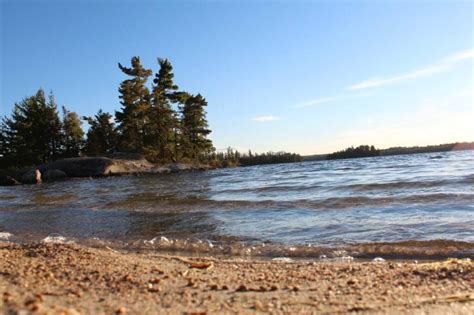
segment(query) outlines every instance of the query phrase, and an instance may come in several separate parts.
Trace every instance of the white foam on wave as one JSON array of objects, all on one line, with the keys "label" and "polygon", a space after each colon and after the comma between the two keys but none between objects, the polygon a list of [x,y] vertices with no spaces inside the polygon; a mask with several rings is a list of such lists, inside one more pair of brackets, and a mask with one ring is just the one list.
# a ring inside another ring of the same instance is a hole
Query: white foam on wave
[{"label": "white foam on wave", "polygon": [[7,240],[11,239],[14,235],[12,233],[6,232],[0,232],[0,240]]},{"label": "white foam on wave", "polygon": [[277,258],[273,258],[272,261],[279,262],[283,262],[287,263],[289,262],[293,262],[294,260],[288,257],[275,257]]},{"label": "white foam on wave", "polygon": [[41,240],[44,243],[63,244],[66,243],[67,240],[66,237],[59,235],[48,235],[48,236]]},{"label": "white foam on wave", "polygon": [[163,236],[159,237],[154,237],[153,239],[149,240],[144,240],[144,243],[147,244],[153,245],[157,243],[164,244],[171,244],[172,242],[167,238]]}]

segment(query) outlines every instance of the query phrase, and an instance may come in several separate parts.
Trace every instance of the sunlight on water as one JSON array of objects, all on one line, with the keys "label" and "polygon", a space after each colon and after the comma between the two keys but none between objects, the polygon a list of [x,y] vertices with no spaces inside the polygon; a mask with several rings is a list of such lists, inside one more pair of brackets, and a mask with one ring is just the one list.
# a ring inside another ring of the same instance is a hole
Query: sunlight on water
[{"label": "sunlight on water", "polygon": [[244,252],[252,249],[241,244],[273,244],[277,247],[254,250],[263,253],[286,251],[293,245],[300,252],[308,252],[311,246],[314,255],[320,254],[319,247],[332,248],[386,242],[425,241],[423,248],[437,246],[436,240],[468,242],[468,255],[472,255],[474,236],[474,156],[472,151],[411,155],[331,161],[324,161],[218,170],[198,173],[171,174],[155,176],[133,176],[93,179],[77,179],[47,184],[0,188],[0,239],[23,241],[56,239],[51,234],[88,243],[98,241],[173,249],[192,249],[212,252],[219,250],[219,246],[245,246],[233,251],[227,248],[227,252]]}]

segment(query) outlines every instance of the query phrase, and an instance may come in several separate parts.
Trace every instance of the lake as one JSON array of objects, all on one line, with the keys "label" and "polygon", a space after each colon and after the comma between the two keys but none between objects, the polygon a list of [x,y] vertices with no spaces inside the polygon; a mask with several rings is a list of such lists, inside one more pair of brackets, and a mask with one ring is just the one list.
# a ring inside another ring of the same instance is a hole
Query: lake
[{"label": "lake", "polygon": [[404,258],[411,257],[426,258],[454,256],[474,258],[474,151],[449,152],[270,165],[176,174],[112,177],[92,179],[75,179],[59,182],[11,187],[0,187],[0,239],[19,242],[41,241],[75,242],[93,246],[113,246],[136,249],[184,251],[208,254],[301,257],[373,257]]}]

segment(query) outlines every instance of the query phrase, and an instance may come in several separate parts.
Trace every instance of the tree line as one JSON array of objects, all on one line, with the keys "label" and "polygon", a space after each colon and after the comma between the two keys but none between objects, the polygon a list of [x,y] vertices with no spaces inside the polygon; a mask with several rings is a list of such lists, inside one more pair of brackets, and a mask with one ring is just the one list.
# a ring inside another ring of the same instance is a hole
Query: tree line
[{"label": "tree line", "polygon": [[[92,117],[82,117],[62,106],[61,118],[52,92],[46,97],[45,92],[41,89],[34,95],[26,98],[15,104],[10,117],[3,117],[0,123],[0,168],[28,166],[47,163],[60,158],[73,157],[82,155],[99,156],[111,154],[118,151],[143,154],[149,161],[162,163],[173,162],[203,162],[216,157],[215,150],[208,136],[211,132],[208,126],[205,109],[208,101],[200,94],[195,95],[181,90],[174,82],[173,68],[168,59],[158,59],[159,70],[155,74],[151,84],[147,83],[153,74],[152,69],[146,69],[141,63],[139,57],[133,57],[129,68],[118,63],[119,68],[128,78],[121,83],[118,89],[121,107],[114,115],[100,110]],[[81,126],[85,120],[90,126],[85,135]]]},{"label": "tree line", "polygon": [[326,158],[327,160],[342,159],[353,158],[368,157],[379,156],[380,154],[380,150],[376,149],[373,145],[369,146],[370,145],[361,145],[355,148],[352,146],[344,150],[338,151],[327,155]]},{"label": "tree line", "polygon": [[474,150],[474,142],[458,142],[445,144],[422,146],[406,147],[394,147],[380,150],[380,155],[384,156],[389,155],[415,154],[420,153],[449,152],[451,151]]},{"label": "tree line", "polygon": [[291,163],[304,161],[303,160],[302,156],[298,154],[285,152],[280,152],[254,153],[250,150],[246,153],[242,153],[237,150],[233,150],[232,148],[228,148],[226,152],[221,152],[216,154],[217,160],[223,161],[223,166],[249,166],[266,164],[270,164]]},{"label": "tree line", "polygon": [[424,146],[404,147],[393,147],[386,149],[376,149],[374,146],[362,145],[355,148],[352,146],[343,150],[328,154],[321,154],[308,156],[304,156],[302,160],[307,161],[328,160],[339,159],[354,158],[376,156],[383,156],[396,155],[411,154],[426,153],[470,150],[474,150],[474,142],[458,142],[454,143]]}]

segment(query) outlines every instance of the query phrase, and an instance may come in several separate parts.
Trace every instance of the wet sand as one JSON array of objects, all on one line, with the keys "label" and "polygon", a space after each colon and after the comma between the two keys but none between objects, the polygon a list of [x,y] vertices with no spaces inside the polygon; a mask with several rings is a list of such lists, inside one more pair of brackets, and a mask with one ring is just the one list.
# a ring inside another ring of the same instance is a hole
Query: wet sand
[{"label": "wet sand", "polygon": [[215,258],[175,256],[162,253],[140,253],[120,252],[108,248],[100,249],[68,244],[26,244],[0,243],[0,313],[5,314],[209,314],[233,313],[248,314],[269,312],[291,314],[302,313],[331,314],[335,313],[434,314],[474,314],[474,264],[466,260],[451,260],[439,262],[423,263],[387,261],[378,263],[362,262],[329,263],[325,262],[286,262]]}]

